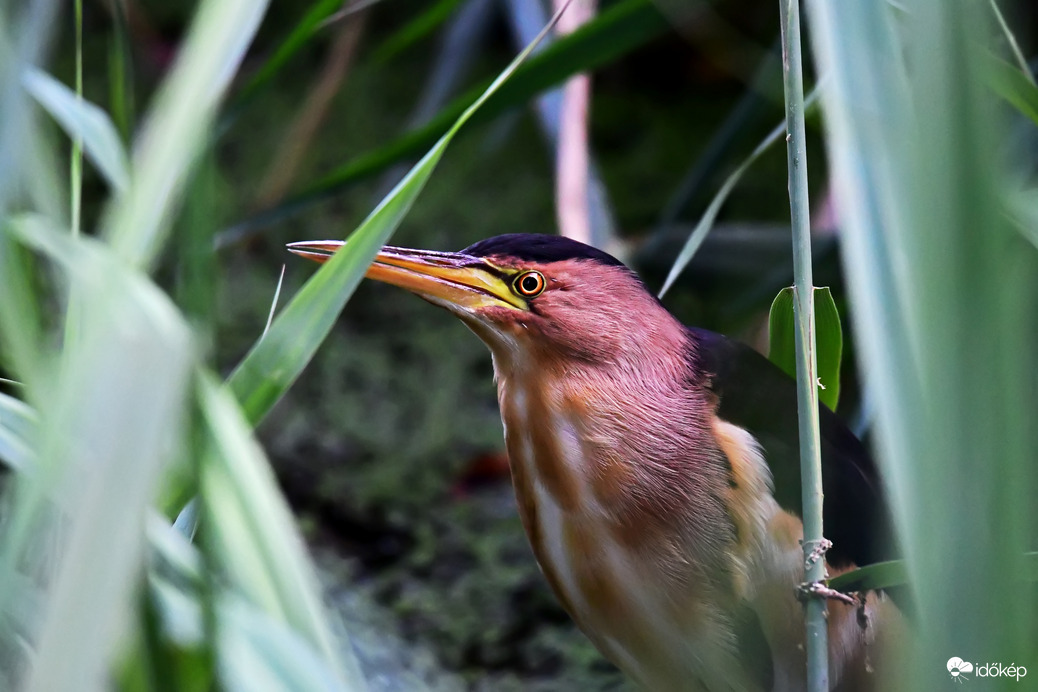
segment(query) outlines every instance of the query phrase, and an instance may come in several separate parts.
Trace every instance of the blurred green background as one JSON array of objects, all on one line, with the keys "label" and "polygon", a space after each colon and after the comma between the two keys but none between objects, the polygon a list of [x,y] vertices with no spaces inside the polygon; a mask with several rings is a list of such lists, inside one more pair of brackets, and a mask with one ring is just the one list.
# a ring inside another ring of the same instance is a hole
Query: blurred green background
[{"label": "blurred green background", "polygon": [[[538,571],[516,515],[504,453],[489,351],[454,318],[399,290],[363,282],[311,363],[256,431],[317,563],[322,585],[350,637],[372,690],[627,690],[622,677],[573,626]],[[202,360],[227,376],[263,331],[283,266],[282,302],[295,294],[314,268],[284,251],[285,242],[342,237],[359,224],[433,140],[343,185],[321,185],[345,163],[385,148],[497,73],[533,36],[515,28],[520,14],[538,6],[537,30],[549,14],[532,0],[384,0],[351,4],[272,2],[228,92],[212,133],[215,144],[199,161],[154,280],[175,298],[201,336]],[[595,240],[642,272],[652,290],[659,289],[678,251],[726,178],[783,118],[777,5],[746,0],[626,5],[657,14],[660,27],[621,45],[593,71],[589,134],[592,158],[605,190],[599,210],[613,221]],[[510,96],[513,102],[461,131],[391,242],[431,249],[458,249],[493,234],[554,231],[554,148],[532,104]],[[777,290],[792,283],[786,155],[782,145],[771,147],[749,168],[722,208],[715,228],[665,301],[680,319],[766,347],[767,310]],[[134,127],[169,68],[196,8],[193,2],[127,1],[122,19],[108,2],[84,1],[82,20],[83,97],[109,111],[126,136]],[[814,208],[816,285],[830,285],[848,325],[853,312],[844,289],[821,124],[812,111],[808,118],[811,194]],[[57,13],[47,71],[67,85],[75,84],[76,47],[74,14],[66,6]],[[83,171],[82,228],[103,226],[108,191],[103,177],[88,162]],[[847,338],[841,413],[862,430],[871,416],[858,391],[854,344]],[[267,81],[254,85],[294,27],[315,11],[323,19]],[[1026,55],[1033,55],[1038,10],[1019,2],[1007,17]],[[42,137],[57,177],[64,177],[68,143],[55,123],[45,119]],[[1033,122],[1020,140],[1035,155]],[[0,359],[0,377],[19,378],[6,360]],[[992,30],[997,50],[1008,51],[1004,38]]]}]

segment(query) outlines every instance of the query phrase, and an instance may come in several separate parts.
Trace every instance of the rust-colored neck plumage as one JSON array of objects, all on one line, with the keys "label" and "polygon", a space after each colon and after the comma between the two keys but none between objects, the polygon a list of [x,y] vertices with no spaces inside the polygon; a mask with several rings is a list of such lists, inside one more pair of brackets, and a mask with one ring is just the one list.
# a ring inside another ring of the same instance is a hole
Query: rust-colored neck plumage
[{"label": "rust-colored neck plumage", "polygon": [[[697,638],[685,625],[694,621],[708,628],[713,615],[703,612],[703,603],[728,603],[732,598],[729,550],[736,534],[724,504],[730,481],[728,463],[711,433],[712,403],[692,372],[688,338],[676,320],[647,315],[654,323],[655,340],[645,343],[628,342],[597,361],[588,360],[576,350],[570,355],[517,340],[493,345],[501,411],[520,513],[539,563],[565,607],[601,649],[620,661],[626,655],[657,671],[669,670],[669,662],[687,656],[660,649],[661,633],[694,645]],[[635,595],[632,584],[648,590],[651,595]],[[670,617],[682,620],[660,628]]]},{"label": "rust-colored neck plumage", "polygon": [[[541,266],[552,285],[525,315],[505,321],[471,325],[493,351],[502,417],[521,504],[531,511],[535,490],[563,511],[596,517],[632,550],[643,547],[653,558],[691,563],[716,580],[722,547],[732,538],[722,498],[730,478],[729,466],[713,435],[714,403],[695,369],[694,344],[688,331],[625,269],[568,261]],[[656,538],[674,543],[673,530],[695,539],[691,555],[649,546]]]},{"label": "rust-colored neck plumage", "polygon": [[[553,502],[565,511],[593,514],[611,526],[617,538],[631,548],[648,547],[654,533],[663,534],[673,528],[696,535],[702,567],[715,567],[711,555],[730,539],[722,497],[728,482],[728,466],[712,435],[713,403],[693,370],[689,338],[683,327],[661,308],[666,318],[642,312],[629,314],[632,321],[642,319],[653,324],[651,330],[628,324],[629,331],[604,335],[591,343],[576,344],[570,355],[535,343],[522,343],[524,335],[517,331],[514,343],[492,345],[503,421],[514,472],[540,484]],[[588,358],[580,350],[598,349],[597,358]],[[652,339],[635,339],[635,334],[652,334]],[[650,552],[656,559],[662,554],[654,547]],[[673,558],[687,561],[687,554]],[[522,495],[528,488],[516,487]]]}]

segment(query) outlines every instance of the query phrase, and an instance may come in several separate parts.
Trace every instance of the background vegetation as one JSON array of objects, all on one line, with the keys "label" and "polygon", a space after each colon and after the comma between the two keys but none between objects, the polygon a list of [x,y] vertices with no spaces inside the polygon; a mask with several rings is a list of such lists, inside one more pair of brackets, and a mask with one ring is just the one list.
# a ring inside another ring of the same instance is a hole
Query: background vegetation
[{"label": "background vegetation", "polygon": [[[0,685],[41,690],[116,687],[131,689],[620,689],[626,684],[571,625],[536,569],[513,509],[488,353],[454,318],[396,290],[358,283],[366,258],[397,228],[393,243],[447,250],[499,233],[555,230],[553,105],[532,98],[581,69],[594,68],[590,128],[594,241],[635,265],[654,288],[676,276],[665,302],[681,319],[765,346],[768,305],[793,278],[785,158],[777,6],[744,1],[604,3],[591,24],[533,57],[373,215],[368,214],[547,21],[549,12],[529,0],[395,0],[381,3],[89,2],[72,7],[36,0],[0,8],[0,378],[0,458],[4,459],[0,593]],[[808,113],[815,284],[830,286],[855,338],[846,338],[840,411],[875,442],[894,503],[923,635],[915,666],[897,685],[934,690],[949,657],[1029,665],[1037,676],[1035,603],[1024,552],[1036,548],[1035,453],[1038,203],[1034,190],[1038,90],[1019,62],[1033,55],[1034,8],[1007,6],[1004,27],[993,4],[971,2],[822,3],[804,6],[823,114]],[[313,269],[284,255],[285,241],[344,237],[359,226],[354,251],[300,290]],[[261,340],[280,285],[279,315]],[[692,257],[684,273],[671,272],[675,259]]]}]

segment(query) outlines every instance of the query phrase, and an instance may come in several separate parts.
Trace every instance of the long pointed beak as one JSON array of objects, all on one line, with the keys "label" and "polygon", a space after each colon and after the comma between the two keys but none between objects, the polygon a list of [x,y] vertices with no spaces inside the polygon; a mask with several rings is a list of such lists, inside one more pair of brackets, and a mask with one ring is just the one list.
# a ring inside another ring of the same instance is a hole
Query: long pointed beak
[{"label": "long pointed beak", "polygon": [[[378,254],[366,273],[366,277],[407,289],[437,304],[471,310],[489,307],[505,307],[515,309],[528,309],[525,301],[511,291],[508,273],[485,259],[460,253],[440,252],[386,246]],[[342,241],[304,241],[287,244],[290,252],[320,263],[326,261],[346,243]]]}]

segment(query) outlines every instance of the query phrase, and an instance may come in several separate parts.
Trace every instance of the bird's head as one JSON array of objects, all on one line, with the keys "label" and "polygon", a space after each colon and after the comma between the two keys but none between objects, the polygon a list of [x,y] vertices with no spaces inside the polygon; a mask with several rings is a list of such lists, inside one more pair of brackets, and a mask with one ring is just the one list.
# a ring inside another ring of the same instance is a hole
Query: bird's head
[{"label": "bird's head", "polygon": [[[644,362],[645,350],[668,346],[667,342],[684,338],[681,327],[648,291],[633,272],[609,254],[573,240],[557,236],[512,233],[483,240],[459,252],[441,252],[384,247],[366,273],[369,278],[399,286],[455,313],[491,348],[497,361],[535,358],[533,362],[574,359],[602,362]],[[344,244],[340,241],[294,242],[287,247],[295,253],[322,263]]]}]

